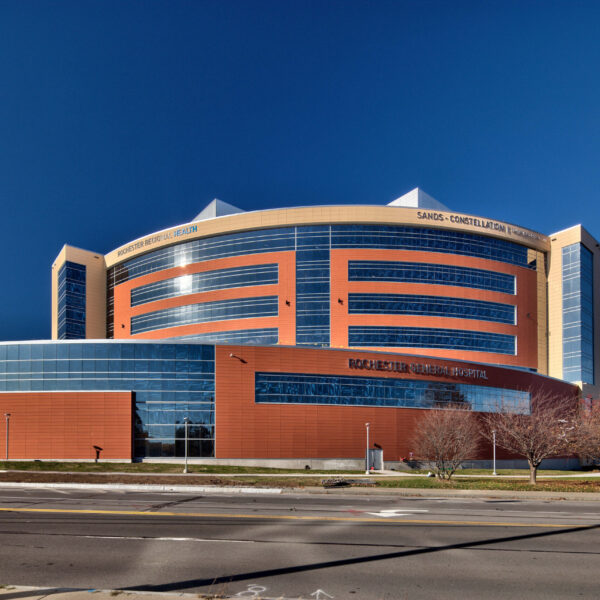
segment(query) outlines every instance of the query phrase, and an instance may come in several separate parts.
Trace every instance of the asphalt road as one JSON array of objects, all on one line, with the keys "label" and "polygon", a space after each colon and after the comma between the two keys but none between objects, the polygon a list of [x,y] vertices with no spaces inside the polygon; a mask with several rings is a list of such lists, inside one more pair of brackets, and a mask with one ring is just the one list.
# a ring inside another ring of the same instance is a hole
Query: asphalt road
[{"label": "asphalt road", "polygon": [[600,594],[597,572],[600,555],[600,504],[587,502],[396,497],[368,495],[198,496],[172,493],[92,492],[0,488],[0,584],[106,589],[129,589],[170,592],[189,592],[238,597],[298,598],[432,599],[505,598],[598,598]]}]

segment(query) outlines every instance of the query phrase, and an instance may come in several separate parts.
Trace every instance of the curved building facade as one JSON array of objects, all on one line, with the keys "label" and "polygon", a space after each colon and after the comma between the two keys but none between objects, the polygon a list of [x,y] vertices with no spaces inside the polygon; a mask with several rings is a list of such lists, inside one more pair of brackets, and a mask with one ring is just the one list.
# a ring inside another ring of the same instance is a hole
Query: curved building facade
[{"label": "curved building facade", "polygon": [[[363,423],[370,422],[380,433],[375,441],[386,449],[386,461],[408,455],[412,430],[425,409],[441,409],[460,403],[477,412],[496,409],[531,410],[531,395],[546,391],[571,402],[579,395],[599,398],[596,382],[600,374],[600,294],[594,293],[600,278],[600,245],[581,225],[548,236],[510,223],[454,212],[417,189],[388,205],[307,207],[246,212],[216,199],[190,222],[134,240],[104,255],[65,245],[52,266],[52,336],[57,358],[32,357],[41,350],[21,344],[16,351],[33,354],[17,364],[7,357],[5,371],[19,375],[0,383],[0,393],[71,394],[130,394],[133,438],[131,457],[180,457],[183,415],[196,427],[192,453],[200,457],[228,460],[298,459],[355,459],[361,455]],[[214,355],[212,372],[198,370],[196,353]]]},{"label": "curved building facade", "polygon": [[[194,222],[160,232],[125,245],[104,256],[106,272],[106,337],[117,339],[181,339],[217,343],[245,343],[367,349],[406,352],[523,367],[547,372],[546,258],[550,242],[546,236],[504,223],[455,213],[444,208],[394,206],[314,207],[235,213],[205,219],[202,213]],[[66,329],[59,308],[54,337],[59,339]],[[72,323],[78,338],[82,328],[82,319]],[[75,277],[78,261],[68,261]]]},{"label": "curved building facade", "polygon": [[[490,222],[485,235],[476,230],[486,226],[483,221],[443,212],[418,211],[395,207],[337,207],[324,211],[311,208],[231,215],[213,220],[217,230],[206,236],[202,222],[179,228],[185,240],[148,252],[132,251],[108,256],[108,337],[149,339],[180,338],[210,342],[270,344],[405,351],[539,369],[538,342],[538,269],[544,270],[545,237],[533,233],[523,239],[511,233],[508,225]],[[257,229],[255,223],[258,216],[263,224]]]}]

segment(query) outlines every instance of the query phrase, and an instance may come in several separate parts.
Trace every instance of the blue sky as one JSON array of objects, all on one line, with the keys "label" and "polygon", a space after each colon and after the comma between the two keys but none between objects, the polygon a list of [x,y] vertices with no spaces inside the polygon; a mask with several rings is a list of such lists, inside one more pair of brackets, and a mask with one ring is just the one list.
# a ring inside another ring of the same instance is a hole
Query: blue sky
[{"label": "blue sky", "polygon": [[0,297],[0,340],[49,338],[50,334],[50,265],[65,243],[104,253],[139,236],[192,219],[214,196],[245,209],[318,204],[385,204],[417,186],[456,211],[486,216],[549,233],[580,223],[599,238],[597,199],[600,186],[600,2],[556,1],[296,1],[223,0],[63,1],[0,0],[0,202],[2,209],[3,288]]}]

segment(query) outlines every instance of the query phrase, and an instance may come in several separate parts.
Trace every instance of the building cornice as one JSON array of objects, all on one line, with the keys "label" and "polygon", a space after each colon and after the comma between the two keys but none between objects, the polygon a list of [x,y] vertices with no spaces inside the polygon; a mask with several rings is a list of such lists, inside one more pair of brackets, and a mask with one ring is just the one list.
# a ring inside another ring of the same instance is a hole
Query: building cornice
[{"label": "building cornice", "polygon": [[384,206],[354,206],[316,206],[255,211],[230,215],[179,225],[150,234],[123,245],[108,253],[105,258],[107,268],[158,249],[201,238],[246,231],[280,227],[332,224],[407,225],[474,233],[511,241],[545,253],[550,247],[549,237],[532,230],[500,221],[455,212]]}]

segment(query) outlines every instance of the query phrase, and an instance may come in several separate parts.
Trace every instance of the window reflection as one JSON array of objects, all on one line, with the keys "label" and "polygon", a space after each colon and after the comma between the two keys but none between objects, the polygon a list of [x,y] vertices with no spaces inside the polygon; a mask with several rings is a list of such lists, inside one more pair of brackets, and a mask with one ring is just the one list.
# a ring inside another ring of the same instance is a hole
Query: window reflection
[{"label": "window reflection", "polygon": [[514,355],[516,350],[516,337],[511,335],[464,330],[432,328],[405,327],[349,326],[349,347],[402,347],[454,349],[494,353]]},{"label": "window reflection", "polygon": [[262,373],[256,372],[255,377],[255,402],[263,403],[314,404],[358,406],[374,406],[428,408],[444,408],[462,405],[474,411],[485,412],[493,412],[501,409],[514,412],[530,413],[530,393],[525,391],[446,382],[383,378],[321,375],[308,374]]}]

